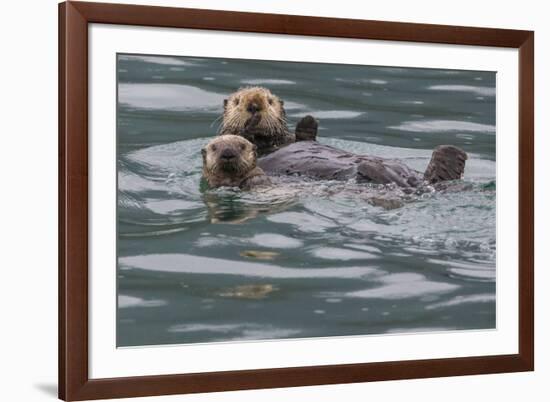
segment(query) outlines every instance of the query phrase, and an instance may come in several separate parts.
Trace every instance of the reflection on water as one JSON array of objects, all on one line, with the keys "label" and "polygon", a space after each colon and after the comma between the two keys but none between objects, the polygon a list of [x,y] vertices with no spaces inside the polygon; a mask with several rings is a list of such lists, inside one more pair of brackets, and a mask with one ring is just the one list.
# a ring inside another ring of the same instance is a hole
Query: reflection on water
[{"label": "reflection on water", "polygon": [[[117,341],[119,346],[430,331],[495,327],[495,74],[484,72],[437,70],[149,56],[120,55],[118,63],[118,300]],[[265,85],[284,99],[290,124],[309,112],[320,119],[320,141],[353,152],[403,159],[410,166],[422,172],[427,166],[433,147],[442,143],[459,145],[470,153],[464,182],[443,192],[427,189],[409,195],[392,186],[366,186],[354,182],[310,181],[286,177],[274,178],[274,187],[250,192],[228,189],[207,190],[201,180],[201,147],[215,134],[224,97],[243,85]]]}]

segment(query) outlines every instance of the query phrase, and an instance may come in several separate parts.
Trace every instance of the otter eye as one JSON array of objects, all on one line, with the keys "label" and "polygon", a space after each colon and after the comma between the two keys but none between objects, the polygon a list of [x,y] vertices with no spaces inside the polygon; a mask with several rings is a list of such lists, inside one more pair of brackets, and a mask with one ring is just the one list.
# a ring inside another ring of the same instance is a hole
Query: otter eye
[{"label": "otter eye", "polygon": [[241,144],[240,146],[241,150],[245,150],[246,146],[245,144]]},{"label": "otter eye", "polygon": [[269,104],[272,105],[273,105],[273,98],[269,98],[268,101]]},{"label": "otter eye", "polygon": [[212,151],[216,151],[217,149],[216,145],[212,145],[211,148]]},{"label": "otter eye", "polygon": [[234,102],[236,106],[237,105],[239,104],[239,98],[235,98]]}]

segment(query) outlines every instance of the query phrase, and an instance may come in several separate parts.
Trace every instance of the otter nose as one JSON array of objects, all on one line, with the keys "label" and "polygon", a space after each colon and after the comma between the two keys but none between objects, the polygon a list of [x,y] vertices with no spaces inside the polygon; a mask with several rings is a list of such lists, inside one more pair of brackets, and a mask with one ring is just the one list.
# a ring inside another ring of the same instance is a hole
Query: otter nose
[{"label": "otter nose", "polygon": [[232,159],[236,157],[236,155],[235,151],[229,148],[227,148],[222,151],[221,155],[220,155],[222,159],[227,160],[228,160]]},{"label": "otter nose", "polygon": [[253,114],[259,111],[260,111],[260,106],[258,104],[254,103],[250,103],[247,108],[247,111]]}]

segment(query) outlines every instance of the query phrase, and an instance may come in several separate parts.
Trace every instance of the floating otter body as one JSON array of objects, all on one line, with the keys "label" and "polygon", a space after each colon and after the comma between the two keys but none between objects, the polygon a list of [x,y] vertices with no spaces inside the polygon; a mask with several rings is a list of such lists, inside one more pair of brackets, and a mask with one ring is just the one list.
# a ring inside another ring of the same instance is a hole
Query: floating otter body
[{"label": "floating otter body", "polygon": [[267,185],[271,182],[262,169],[257,166],[256,146],[240,136],[232,135],[222,135],[212,140],[202,149],[203,161],[203,176],[209,187],[214,188],[223,186],[232,187],[238,187],[242,189],[247,190],[257,186]]},{"label": "floating otter body", "polygon": [[424,174],[412,169],[397,159],[389,159],[366,155],[359,155],[313,141],[305,141],[288,145],[270,154],[259,159],[258,164],[264,171],[273,174],[281,174],[301,176],[320,179],[337,180],[344,180],[355,178],[359,181],[368,183],[381,184],[395,183],[401,187],[416,187],[425,182],[432,184],[443,181],[459,179],[462,177],[467,157],[466,153],[459,148],[452,146],[440,146],[435,149],[430,162]]},{"label": "floating otter body", "polygon": [[356,178],[360,181],[378,184],[394,183],[402,187],[416,187],[426,182],[432,184],[443,181],[459,179],[463,176],[467,154],[460,148],[449,145],[438,146],[434,151],[430,162],[424,174],[410,168],[397,159],[388,159],[365,155],[359,155],[316,142],[318,122],[311,116],[306,116],[299,121],[294,135],[288,130],[283,101],[264,88],[258,87],[252,87],[239,90],[224,101],[224,112],[221,133],[240,135],[255,144],[261,157],[257,163],[266,173],[304,176],[320,179],[345,179]]}]

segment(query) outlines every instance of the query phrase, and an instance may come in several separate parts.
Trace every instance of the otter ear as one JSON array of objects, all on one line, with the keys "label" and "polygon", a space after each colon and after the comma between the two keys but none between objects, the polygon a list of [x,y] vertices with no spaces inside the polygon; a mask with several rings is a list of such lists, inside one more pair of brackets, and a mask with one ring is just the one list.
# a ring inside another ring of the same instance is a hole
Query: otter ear
[{"label": "otter ear", "polygon": [[224,99],[223,102],[224,111],[226,109],[228,101],[228,99]]},{"label": "otter ear", "polygon": [[283,100],[279,98],[279,102],[282,108],[284,105],[284,101]]},{"label": "otter ear", "polygon": [[206,148],[202,148],[201,151],[201,155],[202,153],[203,158],[206,157],[206,152],[207,154]]}]

